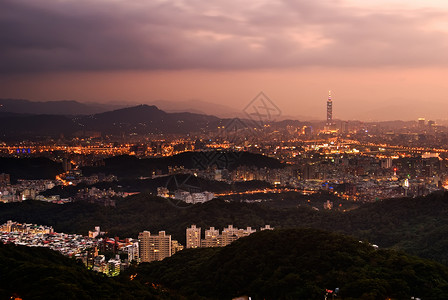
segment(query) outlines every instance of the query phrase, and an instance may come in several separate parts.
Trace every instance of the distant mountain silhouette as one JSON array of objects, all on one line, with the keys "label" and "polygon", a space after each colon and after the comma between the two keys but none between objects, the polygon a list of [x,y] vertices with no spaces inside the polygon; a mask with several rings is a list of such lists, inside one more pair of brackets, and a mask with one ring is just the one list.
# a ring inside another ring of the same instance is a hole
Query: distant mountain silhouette
[{"label": "distant mountain silhouette", "polygon": [[78,122],[87,130],[96,130],[111,134],[126,133],[136,133],[140,134],[149,133],[185,133],[198,131],[209,128],[213,124],[218,124],[219,118],[212,116],[189,113],[167,113],[159,109],[155,106],[140,105],[138,106],[130,107],[84,117],[78,119]]},{"label": "distant mountain silhouette", "polygon": [[107,111],[123,107],[124,105],[117,105],[94,103],[82,103],[72,100],[48,101],[33,101],[22,99],[0,99],[0,112],[22,113],[27,114],[41,114],[64,115],[88,115]]},{"label": "distant mountain silhouette", "polygon": [[63,135],[83,134],[81,132],[89,132],[96,131],[105,134],[126,134],[135,133],[139,134],[158,133],[184,133],[197,132],[216,128],[221,120],[214,116],[189,113],[167,113],[159,109],[155,106],[140,105],[91,115],[76,116],[4,112],[0,111],[0,138],[15,138],[45,136],[53,137]]},{"label": "distant mountain silhouette", "polygon": [[31,115],[21,114],[5,113],[4,115],[0,114],[0,138],[12,138],[31,137],[36,138],[40,136],[46,136],[57,137],[63,134],[67,135],[77,131],[78,125],[71,119],[65,116],[57,115]]},{"label": "distant mountain silhouette", "polygon": [[204,114],[209,114],[217,116],[221,118],[226,118],[239,116],[243,116],[245,114],[241,111],[244,106],[240,109],[237,109],[221,104],[212,103],[196,99],[195,100],[177,101],[171,101],[163,100],[151,101],[150,103],[169,113],[186,112]]},{"label": "distant mountain silhouette", "polygon": [[[17,140],[25,138],[36,138],[82,136],[115,135],[144,134],[172,134],[203,133],[216,131],[220,125],[227,127],[230,123],[234,124],[232,119],[223,119],[212,115],[184,112],[168,113],[153,105],[140,105],[92,114],[81,114],[84,112],[91,111],[97,108],[73,101],[37,102],[33,102],[26,100],[16,100],[0,99],[0,140]],[[280,127],[288,125],[298,126],[304,122],[286,120],[275,123]],[[253,121],[241,119],[238,129],[247,129]]]},{"label": "distant mountain silhouette", "polygon": [[[221,118],[245,118],[247,117],[244,111],[245,106],[249,103],[251,99],[247,99],[236,106],[227,106],[226,103],[214,103],[196,99],[181,101],[170,101],[164,100],[148,101],[148,103],[152,104],[169,113],[180,112],[189,112],[194,113],[214,115]],[[300,114],[288,115],[285,111],[276,119],[280,120],[294,119],[299,120],[308,120],[318,119],[316,116],[308,114]]]}]

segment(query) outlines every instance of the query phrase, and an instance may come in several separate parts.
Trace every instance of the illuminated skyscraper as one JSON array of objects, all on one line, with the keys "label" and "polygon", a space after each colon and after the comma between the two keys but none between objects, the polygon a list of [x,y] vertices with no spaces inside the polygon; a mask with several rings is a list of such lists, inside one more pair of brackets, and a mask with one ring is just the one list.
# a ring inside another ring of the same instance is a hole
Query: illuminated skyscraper
[{"label": "illuminated skyscraper", "polygon": [[196,227],[196,225],[192,225],[191,228],[187,228],[186,231],[186,248],[199,248],[201,245],[201,228]]},{"label": "illuminated skyscraper", "polygon": [[327,102],[327,120],[326,124],[328,127],[332,126],[332,106],[331,91],[329,91],[329,94]]}]

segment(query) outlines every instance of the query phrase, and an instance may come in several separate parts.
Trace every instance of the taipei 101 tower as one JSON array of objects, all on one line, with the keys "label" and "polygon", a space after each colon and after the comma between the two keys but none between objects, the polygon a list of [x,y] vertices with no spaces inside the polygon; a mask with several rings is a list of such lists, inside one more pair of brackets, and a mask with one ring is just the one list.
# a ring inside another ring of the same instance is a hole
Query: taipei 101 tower
[{"label": "taipei 101 tower", "polygon": [[327,120],[326,125],[329,129],[333,124],[332,119],[332,104],[331,91],[329,91],[329,94],[327,102]]}]

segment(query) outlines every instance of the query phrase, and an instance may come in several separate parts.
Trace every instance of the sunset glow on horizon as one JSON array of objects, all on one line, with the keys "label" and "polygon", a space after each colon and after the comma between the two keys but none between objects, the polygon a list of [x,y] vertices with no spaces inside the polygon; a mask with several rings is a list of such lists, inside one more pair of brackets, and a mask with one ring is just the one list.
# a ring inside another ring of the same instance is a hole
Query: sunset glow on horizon
[{"label": "sunset glow on horizon", "polygon": [[339,119],[378,120],[415,119],[422,116],[428,119],[448,119],[445,104],[445,78],[448,73],[448,4],[441,1],[368,1],[361,3],[352,0],[338,1],[251,1],[243,5],[235,1],[185,1],[181,0],[135,1],[95,1],[6,0],[1,3],[0,18],[2,25],[0,44],[0,98],[22,98],[42,101],[72,99],[82,102],[151,103],[162,100],[173,101],[199,100],[231,107],[238,111],[262,90],[280,107],[285,116],[304,119],[325,119],[325,106],[328,90],[332,90],[334,105],[334,117]]}]

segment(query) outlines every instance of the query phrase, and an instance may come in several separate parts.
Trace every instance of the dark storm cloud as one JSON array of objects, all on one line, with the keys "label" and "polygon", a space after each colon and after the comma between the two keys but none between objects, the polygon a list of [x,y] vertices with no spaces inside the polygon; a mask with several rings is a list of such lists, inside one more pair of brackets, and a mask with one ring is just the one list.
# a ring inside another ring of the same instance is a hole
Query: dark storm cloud
[{"label": "dark storm cloud", "polygon": [[0,0],[0,73],[87,70],[130,70],[189,69],[193,68],[218,69],[278,68],[304,66],[342,66],[354,67],[377,66],[424,66],[447,65],[447,33],[436,27],[436,22],[446,20],[447,14],[429,10],[378,11],[345,6],[342,1],[232,1],[180,0],[176,1],[62,0]]}]

